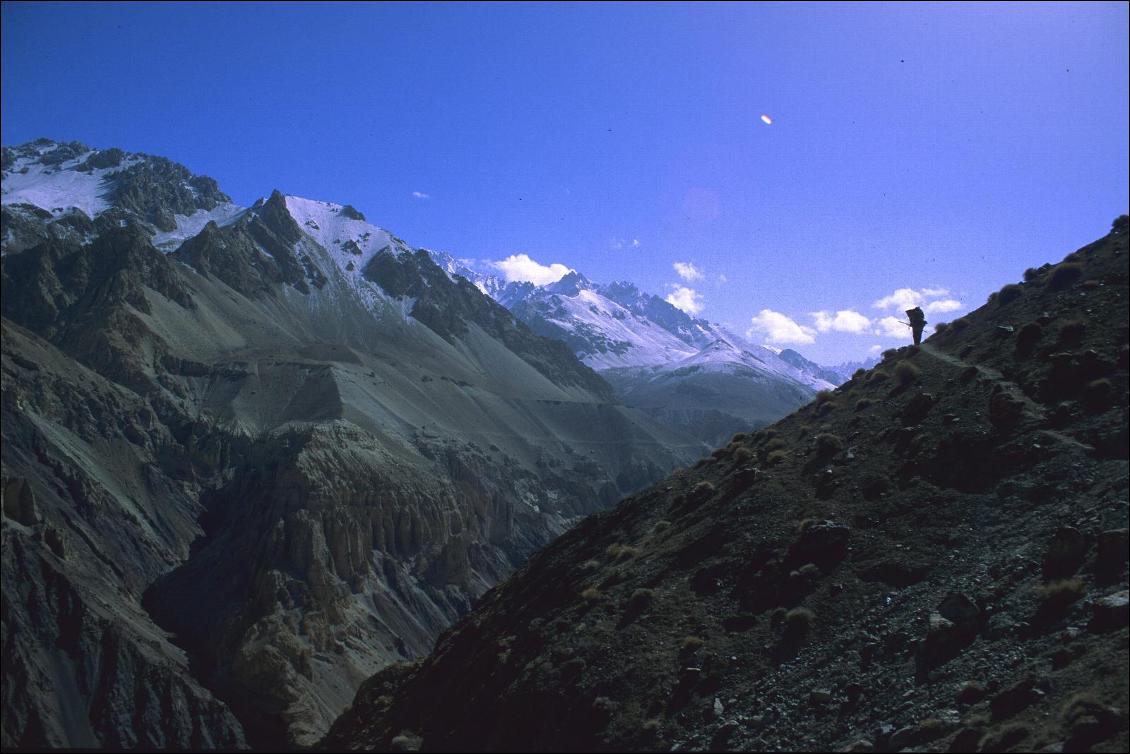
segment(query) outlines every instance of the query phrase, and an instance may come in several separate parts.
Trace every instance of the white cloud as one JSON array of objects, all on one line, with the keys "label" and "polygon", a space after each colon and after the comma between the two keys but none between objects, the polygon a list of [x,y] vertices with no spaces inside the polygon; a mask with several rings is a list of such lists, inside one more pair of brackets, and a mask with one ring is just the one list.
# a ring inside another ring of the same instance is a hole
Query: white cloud
[{"label": "white cloud", "polygon": [[826,311],[821,311],[810,313],[815,321],[816,330],[822,333],[833,331],[857,334],[867,333],[871,325],[871,320],[865,316],[852,309],[838,311],[833,314]]},{"label": "white cloud", "polygon": [[689,282],[700,280],[704,277],[703,272],[696,267],[692,262],[675,262],[672,267],[680,277]]},{"label": "white cloud", "polygon": [[641,245],[639,239],[633,239],[631,243],[633,247],[637,248]]},{"label": "white cloud", "polygon": [[923,294],[910,288],[901,288],[896,290],[891,294],[880,299],[873,303],[874,308],[883,309],[896,308],[900,310],[905,310],[913,308],[920,305],[924,300]]},{"label": "white cloud", "polygon": [[557,281],[573,270],[560,263],[553,263],[547,266],[539,263],[524,253],[510,256],[503,260],[491,262],[491,266],[499,270],[508,282],[519,281],[528,281],[538,285],[547,285]]},{"label": "white cloud", "polygon": [[699,293],[693,289],[684,286],[672,285],[672,291],[664,300],[688,314],[696,315],[704,309],[704,304]]},{"label": "white cloud", "polygon": [[720,285],[727,284],[728,280],[727,276],[723,274],[719,274],[717,277],[717,283]]},{"label": "white cloud", "polygon": [[876,355],[880,353],[884,350],[882,346],[877,344],[871,346],[868,350],[869,354]]},{"label": "white cloud", "polygon": [[430,199],[430,195],[426,193],[418,191],[413,191],[411,194],[412,197],[419,200],[423,200]]},{"label": "white cloud", "polygon": [[887,316],[875,321],[877,327],[874,332],[875,334],[887,337],[898,338],[906,337],[910,332],[908,326],[900,320],[892,316]]},{"label": "white cloud", "polygon": [[953,311],[961,307],[961,302],[951,298],[942,298],[952,294],[948,289],[939,287],[929,287],[921,289],[899,288],[889,295],[875,301],[873,306],[878,309],[889,309],[893,308],[903,311],[920,306],[931,312],[944,312]]},{"label": "white cloud", "polygon": [[767,342],[775,344],[810,344],[815,342],[816,331],[812,328],[800,324],[782,313],[767,309],[763,309],[755,316],[751,318],[751,327],[746,336],[753,337],[753,333],[759,333],[765,336]]},{"label": "white cloud", "polygon": [[928,303],[925,308],[925,312],[936,313],[941,313],[954,311],[962,308],[961,302],[953,299],[944,299],[935,301]]}]

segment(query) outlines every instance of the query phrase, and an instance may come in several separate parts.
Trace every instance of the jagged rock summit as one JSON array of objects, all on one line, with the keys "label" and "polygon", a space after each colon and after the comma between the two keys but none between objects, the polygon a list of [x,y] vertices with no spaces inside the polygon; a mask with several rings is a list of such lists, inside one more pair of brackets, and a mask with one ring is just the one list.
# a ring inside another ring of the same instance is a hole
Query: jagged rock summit
[{"label": "jagged rock summit", "polygon": [[891,350],[879,364],[769,428],[737,436],[710,457],[591,517],[541,551],[442,636],[427,660],[392,667],[368,679],[322,745],[327,750],[518,751],[1124,751],[1127,747],[1127,645],[1128,342],[1127,231],[1124,217],[1111,234],[995,293],[983,307],[942,327],[921,346]]}]

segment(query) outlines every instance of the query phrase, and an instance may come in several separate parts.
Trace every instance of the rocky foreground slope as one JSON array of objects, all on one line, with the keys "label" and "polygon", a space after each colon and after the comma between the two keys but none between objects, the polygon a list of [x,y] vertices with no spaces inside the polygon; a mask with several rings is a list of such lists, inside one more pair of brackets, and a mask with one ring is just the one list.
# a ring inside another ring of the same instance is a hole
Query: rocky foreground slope
[{"label": "rocky foreground slope", "polygon": [[2,737],[3,746],[193,748],[302,745],[318,741],[367,677],[391,662],[420,657],[475,598],[574,522],[701,454],[702,444],[670,432],[614,400],[609,386],[562,345],[537,336],[465,280],[455,278],[351,207],[274,194],[250,207],[238,207],[210,180],[162,158],[42,140],[3,151],[2,374]]},{"label": "rocky foreground slope", "polygon": [[1004,288],[979,309],[951,323],[922,345],[888,352],[884,361],[770,428],[738,437],[711,457],[587,520],[540,552],[515,576],[486,594],[421,663],[397,665],[369,679],[323,744],[328,750],[585,750],[1126,751],[1128,702],[1127,497],[1127,238],[1125,218],[1110,235]]}]

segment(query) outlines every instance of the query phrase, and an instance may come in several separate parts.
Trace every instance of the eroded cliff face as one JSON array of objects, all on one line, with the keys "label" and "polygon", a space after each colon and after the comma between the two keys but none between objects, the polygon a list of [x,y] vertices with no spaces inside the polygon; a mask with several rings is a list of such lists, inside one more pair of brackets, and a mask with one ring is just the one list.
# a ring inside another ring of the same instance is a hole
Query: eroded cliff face
[{"label": "eroded cliff face", "polygon": [[3,740],[5,746],[198,747],[238,748],[246,744],[242,726],[229,709],[192,678],[185,654],[169,643],[139,604],[145,586],[185,557],[197,532],[199,485],[188,476],[163,472],[160,459],[180,446],[148,403],[5,319],[3,325],[2,391],[3,489],[2,555],[3,685]]},{"label": "eroded cliff face", "polygon": [[[441,630],[468,610],[474,599],[577,520],[699,454],[702,447],[611,401],[608,387],[561,346],[535,337],[499,306],[374,226],[364,225],[351,249],[372,236],[388,239],[361,267],[382,270],[367,277],[340,261],[341,249],[315,233],[312,218],[299,225],[281,193],[246,210],[234,207],[213,186],[160,162],[141,169],[145,156],[95,152],[40,145],[5,153],[5,180],[29,164],[31,173],[76,170],[115,189],[90,198],[88,223],[62,223],[66,211],[5,203],[3,276],[3,742],[7,745],[227,748],[314,743],[352,698],[362,680],[390,662],[424,656]],[[307,202],[346,228],[364,217],[334,205]],[[178,200],[166,208],[150,200],[165,194]]]}]

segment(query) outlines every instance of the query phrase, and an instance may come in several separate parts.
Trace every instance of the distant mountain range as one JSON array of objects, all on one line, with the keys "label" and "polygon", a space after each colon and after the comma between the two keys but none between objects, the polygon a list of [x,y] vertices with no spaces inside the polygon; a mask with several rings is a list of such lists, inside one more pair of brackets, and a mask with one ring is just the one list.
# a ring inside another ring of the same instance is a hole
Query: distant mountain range
[{"label": "distant mountain range", "polygon": [[815,364],[794,351],[779,351],[754,343],[719,324],[691,316],[659,297],[642,291],[631,282],[595,283],[578,272],[570,272],[556,282],[539,286],[523,281],[507,282],[494,275],[477,270],[444,253],[430,252],[437,263],[452,275],[463,276],[507,308],[536,333],[566,343],[581,361],[595,369],[612,385],[620,399],[668,425],[688,432],[714,446],[735,433],[765,426],[811,400],[816,391],[832,388],[845,381],[862,364],[828,368]]}]

